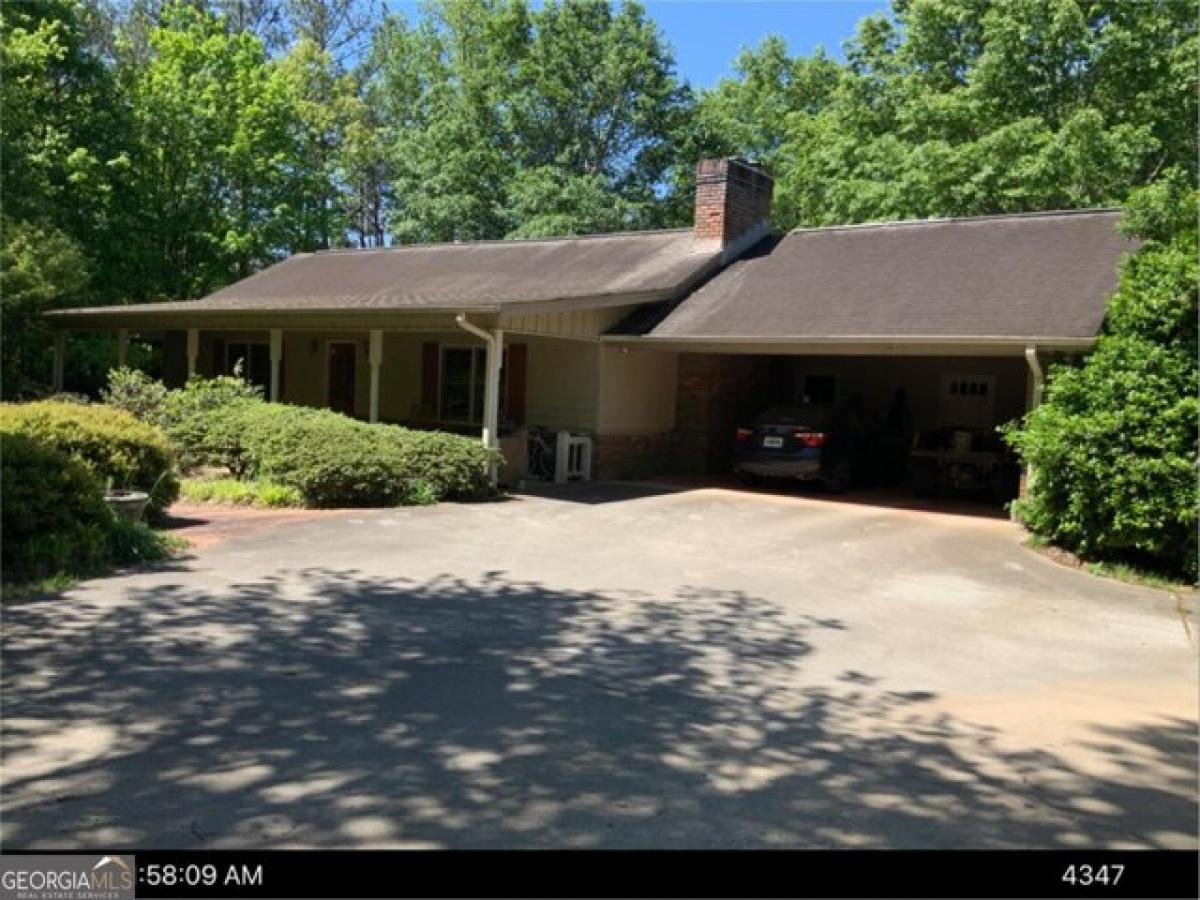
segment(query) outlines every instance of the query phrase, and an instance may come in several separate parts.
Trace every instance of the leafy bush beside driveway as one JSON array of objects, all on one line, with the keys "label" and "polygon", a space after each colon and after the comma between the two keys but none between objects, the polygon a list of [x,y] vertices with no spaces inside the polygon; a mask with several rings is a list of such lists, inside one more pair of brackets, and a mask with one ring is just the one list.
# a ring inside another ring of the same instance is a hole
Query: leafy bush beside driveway
[{"label": "leafy bush beside driveway", "polygon": [[1019,517],[1035,532],[1087,558],[1129,562],[1193,580],[1197,574],[1197,432],[1198,418],[1196,193],[1185,180],[1178,177],[1144,190],[1130,206],[1130,227],[1148,239],[1142,249],[1125,263],[1118,292],[1110,303],[1103,336],[1081,367],[1057,366],[1051,372],[1045,402],[1029,414],[1022,425],[1008,429],[1007,436],[1035,472],[1028,497],[1015,505]]},{"label": "leafy bush beside driveway", "polygon": [[2,544],[3,581],[21,583],[62,575],[88,575],[101,572],[113,564],[129,564],[169,557],[174,542],[142,524],[117,519],[104,503],[99,479],[83,462],[33,435],[7,430],[0,434],[0,489],[3,493],[2,516],[3,539]]},{"label": "leafy bush beside driveway", "polygon": [[443,499],[478,499],[488,494],[488,466],[494,454],[473,438],[443,433],[421,432],[390,425],[366,424],[330,411],[244,400],[203,414],[195,432],[209,443],[202,451],[232,470],[297,489],[309,506],[382,506],[428,502]]},{"label": "leafy bush beside driveway", "polygon": [[0,405],[0,430],[7,434],[23,434],[74,459],[94,475],[102,487],[111,480],[113,487],[152,491],[153,506],[161,511],[178,496],[178,482],[174,450],[162,430],[123,411],[106,406],[43,401],[33,403]]}]

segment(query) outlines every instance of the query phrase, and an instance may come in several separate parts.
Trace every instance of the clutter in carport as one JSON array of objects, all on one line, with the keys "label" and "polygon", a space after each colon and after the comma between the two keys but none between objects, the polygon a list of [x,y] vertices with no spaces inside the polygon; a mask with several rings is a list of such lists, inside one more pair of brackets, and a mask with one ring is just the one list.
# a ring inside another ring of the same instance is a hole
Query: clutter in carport
[{"label": "clutter in carport", "polygon": [[1016,495],[1019,481],[1019,466],[1015,458],[994,433],[982,430],[942,429],[921,430],[909,455],[909,475],[915,494],[924,497],[960,496],[988,496],[998,501],[1008,500]]}]

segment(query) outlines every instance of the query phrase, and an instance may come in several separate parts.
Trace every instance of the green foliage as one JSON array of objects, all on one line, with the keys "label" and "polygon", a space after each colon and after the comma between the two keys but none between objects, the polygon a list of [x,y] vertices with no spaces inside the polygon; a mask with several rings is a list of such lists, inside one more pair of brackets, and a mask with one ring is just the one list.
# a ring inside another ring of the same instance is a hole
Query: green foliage
[{"label": "green foliage", "polygon": [[198,503],[212,503],[270,508],[303,506],[303,497],[295,488],[266,481],[247,481],[230,478],[208,479],[186,478],[181,485],[181,495],[183,499]]},{"label": "green foliage", "polygon": [[94,474],[77,460],[31,436],[5,428],[0,431],[0,470],[2,474],[3,574],[4,581],[27,581],[64,572],[91,571],[107,561],[113,517],[102,500],[100,483]]},{"label": "green foliage", "polygon": [[638,3],[615,5],[577,0],[552,0],[535,8],[519,0],[499,0],[486,4],[443,1],[428,4],[417,26],[393,16],[378,33],[372,53],[378,72],[369,89],[380,104],[383,122],[392,139],[387,153],[396,203],[389,216],[392,235],[400,241],[536,236],[639,227],[659,223],[655,192],[674,158],[673,143],[682,121],[689,95],[676,77],[670,50]]},{"label": "green foliage", "polygon": [[72,238],[56,228],[11,220],[0,216],[0,304],[3,339],[2,376],[6,395],[15,396],[50,383],[51,337],[38,320],[40,315],[49,309],[78,301],[87,282],[87,263],[79,246]]},{"label": "green foliage", "polygon": [[154,424],[165,425],[168,390],[162,382],[152,378],[140,370],[124,367],[109,371],[107,386],[100,394],[103,403],[129,413],[139,419]]},{"label": "green foliage", "polygon": [[143,522],[132,522],[116,516],[112,521],[109,537],[109,564],[121,566],[139,565],[168,559],[177,551],[187,546],[186,540],[154,529]]},{"label": "green foliage", "polygon": [[201,450],[216,459],[223,459],[252,478],[274,482],[298,490],[308,506],[385,506],[447,498],[472,500],[488,494],[487,469],[491,454],[478,441],[455,435],[419,432],[388,425],[369,425],[330,411],[250,401],[220,407],[203,416],[204,424],[195,433],[205,435],[210,444]]},{"label": "green foliage", "polygon": [[0,432],[25,436],[70,457],[91,472],[101,485],[152,491],[152,502],[158,510],[164,509],[178,496],[178,480],[175,471],[175,457],[167,438],[158,427],[139,421],[126,412],[103,406],[45,401],[26,404],[0,404]]},{"label": "green foliage", "polygon": [[1152,188],[1135,202],[1145,222],[1188,222],[1171,242],[1152,241],[1127,262],[1098,346],[1081,367],[1058,366],[1052,370],[1045,401],[1022,424],[1008,429],[1008,438],[1036,473],[1028,498],[1017,506],[1018,514],[1031,529],[1087,557],[1133,562],[1194,579],[1197,573],[1196,541],[1198,506],[1196,475],[1199,379],[1197,365],[1197,239],[1194,216],[1190,221],[1174,207],[1151,211],[1157,202],[1195,210],[1195,195]]},{"label": "green foliage", "polygon": [[221,429],[221,420],[209,418],[206,413],[246,401],[262,399],[261,389],[237,376],[220,376],[213,378],[192,377],[183,388],[168,392],[158,421],[167,432],[178,451],[181,463],[186,468],[207,464],[228,464],[235,474],[242,474],[232,454],[221,449],[232,445],[233,436],[226,438],[218,431],[210,432],[210,428]]},{"label": "green foliage", "polygon": [[847,47],[847,64],[839,66],[819,54],[809,59],[789,59],[779,39],[770,38],[738,59],[737,74],[699,97],[692,140],[698,152],[744,153],[765,161],[777,175],[777,222],[785,227],[933,216],[956,216],[1118,204],[1135,188],[1152,182],[1170,167],[1196,168],[1197,24],[1192,2],[1099,3],[1079,0],[895,0],[892,15],[866,18]]}]

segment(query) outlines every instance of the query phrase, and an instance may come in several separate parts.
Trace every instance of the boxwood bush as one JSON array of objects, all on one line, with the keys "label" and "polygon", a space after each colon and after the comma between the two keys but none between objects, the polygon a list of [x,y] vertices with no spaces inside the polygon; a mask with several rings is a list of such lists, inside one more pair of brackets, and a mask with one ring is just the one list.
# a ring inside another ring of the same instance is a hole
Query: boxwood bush
[{"label": "boxwood bush", "polygon": [[473,438],[441,433],[415,431],[389,425],[367,424],[327,410],[243,400],[207,411],[195,431],[206,443],[194,450],[221,462],[232,471],[296,488],[309,506],[385,506],[445,499],[476,499],[488,494],[487,470],[493,454]]},{"label": "boxwood bush", "polygon": [[42,401],[25,404],[0,404],[0,430],[7,434],[22,434],[71,457],[91,472],[102,486],[111,481],[113,487],[146,490],[153,490],[152,501],[155,508],[162,510],[178,496],[178,479],[174,451],[162,430],[123,411],[108,406]]},{"label": "boxwood bush", "polygon": [[1,517],[3,530],[2,555],[4,580],[21,582],[42,578],[62,572],[92,571],[108,560],[113,516],[102,500],[102,488],[93,472],[76,459],[26,434],[7,432],[0,435],[0,478],[3,500]]}]

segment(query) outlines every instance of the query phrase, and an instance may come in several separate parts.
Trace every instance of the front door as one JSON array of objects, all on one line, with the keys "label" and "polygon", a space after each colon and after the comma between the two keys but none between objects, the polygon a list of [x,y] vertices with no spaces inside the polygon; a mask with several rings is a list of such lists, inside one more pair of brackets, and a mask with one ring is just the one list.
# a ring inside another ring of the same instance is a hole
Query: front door
[{"label": "front door", "polygon": [[355,416],[356,372],[356,345],[352,343],[329,343],[328,404],[331,410],[350,416]]}]

